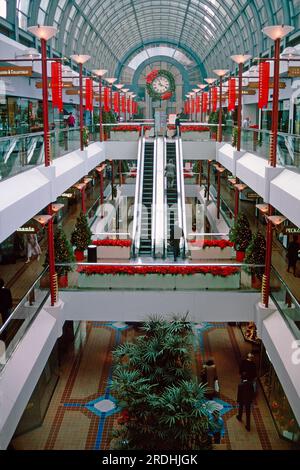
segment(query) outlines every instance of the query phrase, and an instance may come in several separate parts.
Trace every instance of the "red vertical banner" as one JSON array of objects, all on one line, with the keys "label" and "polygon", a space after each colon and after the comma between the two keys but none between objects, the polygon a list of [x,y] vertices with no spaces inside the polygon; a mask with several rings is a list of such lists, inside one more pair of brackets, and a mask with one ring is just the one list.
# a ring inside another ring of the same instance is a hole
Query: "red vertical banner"
[{"label": "red vertical banner", "polygon": [[63,109],[62,94],[62,70],[61,63],[56,62],[52,62],[51,65],[51,81],[52,97],[52,101],[53,107],[57,107],[61,113]]},{"label": "red vertical banner", "polygon": [[105,113],[110,111],[110,89],[107,87],[105,87],[104,90],[104,98],[103,103]]},{"label": "red vertical banner", "polygon": [[126,99],[125,95],[122,95],[121,103],[121,107],[122,113],[125,113],[126,111]]},{"label": "red vertical banner", "polygon": [[113,97],[113,102],[114,112],[118,114],[119,112],[119,92],[114,92]]},{"label": "red vertical banner", "polygon": [[131,100],[130,96],[127,100],[127,113],[130,114],[131,114]]},{"label": "red vertical banner", "polygon": [[206,92],[203,93],[202,102],[202,111],[203,113],[207,113],[208,107],[208,93]]},{"label": "red vertical banner", "polygon": [[197,95],[196,98],[196,113],[200,113],[201,108],[200,107],[200,95]]},{"label": "red vertical banner", "polygon": [[211,91],[211,106],[212,112],[216,112],[217,111],[217,107],[218,91],[217,87],[213,87]]},{"label": "red vertical banner", "polygon": [[86,110],[93,112],[93,80],[89,78],[87,78],[85,82],[86,90]]},{"label": "red vertical banner", "polygon": [[259,94],[258,107],[261,109],[267,106],[269,97],[269,92],[270,70],[270,63],[268,62],[261,62],[259,65]]},{"label": "red vertical banner", "polygon": [[236,96],[236,82],[235,78],[231,78],[228,82],[228,111],[233,111],[235,110]]},{"label": "red vertical banner", "polygon": [[138,109],[137,102],[133,101],[133,113],[135,116],[138,112]]},{"label": "red vertical banner", "polygon": [[195,100],[193,99],[191,99],[191,113],[192,115],[195,111]]}]

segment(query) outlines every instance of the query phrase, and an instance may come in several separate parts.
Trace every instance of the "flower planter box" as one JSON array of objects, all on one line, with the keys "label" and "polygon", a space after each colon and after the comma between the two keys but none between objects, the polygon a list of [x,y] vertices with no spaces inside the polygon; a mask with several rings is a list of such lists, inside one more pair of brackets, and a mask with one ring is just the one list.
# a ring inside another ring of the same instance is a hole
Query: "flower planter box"
[{"label": "flower planter box", "polygon": [[111,131],[110,134],[110,140],[117,141],[137,141],[139,138],[139,132],[137,131]]},{"label": "flower planter box", "polygon": [[191,131],[189,132],[182,132],[181,136],[183,141],[206,141],[210,139],[210,132],[208,131],[202,131],[204,132],[196,131]]},{"label": "flower planter box", "polygon": [[79,273],[78,286],[80,288],[115,289],[119,289],[172,290],[176,289],[181,290],[214,289],[236,289],[240,287],[240,272],[226,277],[198,273],[191,275],[172,275],[168,274],[164,275],[153,274],[141,275],[107,274],[101,275],[97,274],[93,275],[87,275],[83,273]]},{"label": "flower planter box", "polygon": [[119,259],[126,260],[130,259],[130,247],[110,246],[97,246],[97,258],[100,259]]},{"label": "flower planter box", "polygon": [[191,259],[194,260],[218,259],[234,259],[235,257],[235,251],[233,247],[226,247],[222,249],[219,247],[209,247],[202,248],[198,247],[194,247],[193,244],[189,244],[189,248],[191,253]]}]

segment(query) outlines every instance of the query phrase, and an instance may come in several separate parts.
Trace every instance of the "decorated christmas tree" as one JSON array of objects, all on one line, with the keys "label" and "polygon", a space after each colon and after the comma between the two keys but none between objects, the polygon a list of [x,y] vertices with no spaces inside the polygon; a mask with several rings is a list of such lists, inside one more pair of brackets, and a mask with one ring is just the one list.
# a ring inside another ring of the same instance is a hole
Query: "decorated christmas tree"
[{"label": "decorated christmas tree", "polygon": [[[75,258],[73,254],[73,250],[71,245],[62,229],[58,228],[55,233],[54,236],[55,264],[66,263],[71,263],[75,261]],[[56,271],[59,276],[65,275],[68,272],[72,270],[72,266],[56,266]],[[49,253],[48,250],[46,254],[44,266],[48,266],[49,262]]]},{"label": "decorated christmas tree", "polygon": [[[246,250],[245,263],[255,265],[264,265],[265,263],[266,247],[266,243],[265,238],[259,230],[258,232],[253,234],[250,242]],[[252,268],[251,272],[256,274],[261,278],[263,273],[263,268]]]},{"label": "decorated christmas tree", "polygon": [[211,413],[215,408],[214,404],[208,402],[205,398],[206,387],[192,378],[191,359],[191,350],[193,338],[192,329],[192,324],[184,319],[168,322],[161,319],[154,319],[144,324],[142,330],[144,334],[137,337],[134,342],[128,342],[118,347],[114,353],[115,365],[113,374],[112,391],[122,412],[114,432],[115,437],[113,446],[118,449],[177,450],[209,449],[211,445],[208,435],[213,426],[210,419]]},{"label": "decorated christmas tree", "polygon": [[230,229],[229,236],[230,241],[234,243],[236,250],[240,251],[245,252],[251,240],[252,233],[250,227],[249,222],[247,218],[244,214],[239,214],[234,226]]},{"label": "decorated christmas tree", "polygon": [[75,227],[71,235],[71,242],[72,244],[77,250],[82,252],[87,249],[88,245],[90,245],[91,241],[92,233],[90,228],[88,224],[88,221],[86,215],[81,212],[77,219]]}]

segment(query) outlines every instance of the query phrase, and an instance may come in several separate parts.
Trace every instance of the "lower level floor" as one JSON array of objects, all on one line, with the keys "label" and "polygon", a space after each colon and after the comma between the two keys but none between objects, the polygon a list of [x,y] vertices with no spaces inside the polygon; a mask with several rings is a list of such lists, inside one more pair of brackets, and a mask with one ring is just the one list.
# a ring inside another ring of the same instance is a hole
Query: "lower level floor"
[{"label": "lower level floor", "polygon": [[[139,332],[137,323],[83,322],[78,325],[73,337],[69,342],[65,334],[59,346],[60,352],[56,370],[49,371],[49,382],[55,378],[54,383],[41,420],[33,429],[30,422],[35,405],[33,396],[29,403],[19,426],[19,430],[9,446],[16,450],[108,450],[112,448],[112,431],[120,415],[111,391],[112,363],[112,352],[115,346],[127,340],[133,339]],[[266,398],[266,383],[260,380],[257,384],[257,391],[251,412],[251,429],[249,433],[245,428],[246,416],[240,423],[236,418],[238,407],[236,400],[240,360],[249,352],[253,352],[258,366],[261,354],[246,341],[240,327],[235,324],[203,322],[195,325],[194,357],[193,366],[195,376],[200,377],[203,363],[210,357],[214,359],[217,369],[220,391],[214,398],[224,422],[221,443],[215,448],[231,450],[285,450],[295,448],[294,444],[280,436]]]}]

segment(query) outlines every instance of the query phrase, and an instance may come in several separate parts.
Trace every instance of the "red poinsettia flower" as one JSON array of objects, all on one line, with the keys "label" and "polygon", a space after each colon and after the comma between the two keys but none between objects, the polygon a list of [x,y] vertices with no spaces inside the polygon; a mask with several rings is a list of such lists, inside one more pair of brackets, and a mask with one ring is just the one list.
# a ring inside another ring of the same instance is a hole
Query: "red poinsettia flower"
[{"label": "red poinsettia flower", "polygon": [[156,78],[158,74],[158,70],[154,70],[150,72],[146,77],[146,83],[150,83]]},{"label": "red poinsettia flower", "polygon": [[193,240],[189,243],[191,243],[195,246],[203,248],[210,247],[218,247],[222,249],[226,248],[227,247],[233,247],[234,245],[231,241],[223,239],[219,240],[208,240],[204,239],[206,240]]},{"label": "red poinsettia flower", "polygon": [[169,100],[172,96],[172,92],[167,92],[165,93],[161,96],[162,101],[163,100]]},{"label": "red poinsettia flower", "polygon": [[136,131],[140,132],[141,128],[141,126],[135,125],[119,125],[121,126],[112,127],[112,129],[111,130],[115,132],[123,132]]},{"label": "red poinsettia flower", "polygon": [[131,240],[110,239],[109,239],[104,239],[100,240],[94,240],[92,243],[97,246],[111,246],[126,247],[130,247],[132,243]]},{"label": "red poinsettia flower", "polygon": [[206,275],[206,274],[210,274],[214,276],[220,276],[225,277],[239,273],[239,269],[232,266],[198,266],[192,265],[178,266],[168,265],[166,266],[140,265],[86,265],[84,266],[79,266],[77,270],[81,273],[88,275],[93,275],[98,274],[102,275],[107,274],[118,275],[116,274],[137,275],[157,274],[162,275],[192,275],[198,273]]}]

